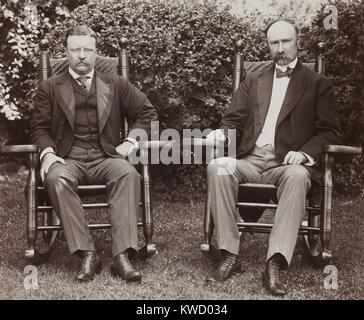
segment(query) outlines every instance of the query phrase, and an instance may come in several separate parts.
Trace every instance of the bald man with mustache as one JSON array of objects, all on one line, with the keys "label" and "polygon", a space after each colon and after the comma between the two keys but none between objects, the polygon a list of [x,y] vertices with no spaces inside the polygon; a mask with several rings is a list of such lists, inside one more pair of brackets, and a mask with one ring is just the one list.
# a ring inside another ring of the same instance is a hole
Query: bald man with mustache
[{"label": "bald man with mustache", "polygon": [[321,147],[326,144],[341,144],[341,138],[336,101],[332,84],[328,78],[304,67],[297,56],[299,30],[293,21],[286,19],[280,19],[268,24],[265,33],[273,62],[262,70],[248,74],[235,93],[232,102],[223,117],[220,129],[211,132],[206,138],[214,142],[228,141],[226,129],[236,129],[237,153],[236,159],[225,157],[216,159],[208,165],[208,182],[211,193],[211,212],[217,235],[217,243],[223,258],[216,270],[207,280],[213,282],[222,282],[234,274],[239,268],[237,261],[240,241],[236,218],[239,214],[236,207],[239,183],[260,183],[273,184],[277,186],[278,205],[269,239],[266,265],[262,278],[264,287],[273,295],[286,295],[287,289],[281,278],[280,270],[290,265],[298,234],[305,212],[306,196],[313,182],[320,179],[320,172]]}]

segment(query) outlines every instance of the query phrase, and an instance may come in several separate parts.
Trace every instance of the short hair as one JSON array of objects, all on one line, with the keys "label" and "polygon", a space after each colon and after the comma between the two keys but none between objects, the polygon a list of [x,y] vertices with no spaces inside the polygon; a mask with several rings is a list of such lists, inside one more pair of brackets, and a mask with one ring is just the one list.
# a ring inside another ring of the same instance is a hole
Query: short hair
[{"label": "short hair", "polygon": [[65,42],[67,48],[67,43],[68,37],[73,36],[89,36],[95,39],[95,43],[97,43],[97,36],[94,30],[93,30],[89,27],[86,25],[78,25],[71,27],[67,32]]},{"label": "short hair", "polygon": [[299,32],[299,28],[298,27],[293,20],[286,18],[280,18],[273,21],[268,24],[264,31],[266,38],[267,36],[267,34],[271,26],[276,23],[281,21],[286,22],[292,25],[296,33],[298,39]]}]

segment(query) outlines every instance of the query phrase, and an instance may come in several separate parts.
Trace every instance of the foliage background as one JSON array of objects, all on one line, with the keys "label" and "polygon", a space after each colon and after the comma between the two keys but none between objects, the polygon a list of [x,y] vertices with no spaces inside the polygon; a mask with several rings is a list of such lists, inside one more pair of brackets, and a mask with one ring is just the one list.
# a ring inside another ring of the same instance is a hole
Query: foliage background
[{"label": "foliage background", "polygon": [[[363,126],[364,121],[363,108],[363,25],[364,7],[359,0],[345,0],[331,1],[339,11],[337,30],[324,29],[323,21],[328,14],[327,9],[323,5],[312,20],[286,7],[278,7],[275,14],[250,11],[235,17],[227,7],[222,9],[215,1],[118,0],[63,1],[47,0],[31,1],[37,8],[37,21],[30,29],[26,22],[25,0],[1,0],[0,27],[1,48],[0,55],[0,124],[1,135],[0,143],[26,143],[28,135],[28,121],[35,89],[38,81],[36,73],[40,39],[47,37],[51,40],[52,55],[63,56],[63,44],[65,32],[70,25],[77,23],[86,23],[99,34],[98,47],[102,55],[116,55],[118,39],[124,37],[128,38],[131,63],[131,81],[146,94],[158,110],[161,129],[168,127],[180,130],[184,128],[216,128],[231,98],[233,46],[233,40],[239,38],[244,42],[243,54],[246,60],[260,60],[269,58],[262,31],[268,21],[279,16],[287,16],[296,20],[301,28],[300,56],[304,60],[312,59],[315,45],[319,40],[326,43],[327,73],[335,84],[345,142],[350,145],[364,145]],[[196,194],[197,189],[204,189],[202,167],[173,165],[162,169],[157,167],[153,169],[164,182],[156,185],[156,190],[168,189],[170,198],[183,196],[189,198]],[[342,193],[360,193],[364,195],[363,179],[364,167],[360,157],[347,165],[339,163],[337,185]],[[276,5],[274,0],[270,6]]]}]

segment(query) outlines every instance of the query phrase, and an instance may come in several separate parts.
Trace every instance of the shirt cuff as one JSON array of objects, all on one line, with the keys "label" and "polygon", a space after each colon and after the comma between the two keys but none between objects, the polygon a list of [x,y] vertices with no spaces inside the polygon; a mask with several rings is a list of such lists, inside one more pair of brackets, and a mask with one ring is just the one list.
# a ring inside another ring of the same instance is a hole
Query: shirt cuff
[{"label": "shirt cuff", "polygon": [[316,162],[312,157],[304,152],[300,151],[307,159],[307,162],[303,164],[305,165],[308,166],[313,166]]},{"label": "shirt cuff", "polygon": [[124,142],[127,141],[131,143],[138,149],[139,149],[139,142],[133,138],[129,137],[127,137],[124,141]]},{"label": "shirt cuff", "polygon": [[41,152],[40,156],[40,160],[41,162],[43,158],[47,153],[51,153],[55,154],[55,153],[52,147],[48,147],[46,148]]}]

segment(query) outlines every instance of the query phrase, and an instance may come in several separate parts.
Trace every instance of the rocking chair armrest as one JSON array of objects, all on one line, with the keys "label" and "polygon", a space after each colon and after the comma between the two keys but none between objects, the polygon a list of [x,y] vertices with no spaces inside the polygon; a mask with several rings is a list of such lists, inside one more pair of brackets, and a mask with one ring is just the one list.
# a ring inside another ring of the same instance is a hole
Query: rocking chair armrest
[{"label": "rocking chair armrest", "polygon": [[0,154],[19,153],[39,153],[39,147],[40,146],[28,144],[30,145],[12,145],[0,146]]},{"label": "rocking chair armrest", "polygon": [[206,139],[204,138],[193,138],[189,139],[185,138],[187,139],[182,139],[181,141],[173,140],[168,140],[164,141],[156,140],[144,141],[140,143],[140,148],[142,149],[163,148],[168,146],[172,146],[174,144],[179,142],[184,146],[214,146],[214,144]]},{"label": "rocking chair armrest", "polygon": [[360,147],[356,147],[340,145],[324,145],[322,148],[322,152],[325,153],[333,154],[352,155],[360,155],[362,152],[362,148]]},{"label": "rocking chair armrest", "polygon": [[140,146],[139,144],[141,150],[151,149],[158,148],[164,148],[164,147],[173,145],[177,141],[173,140],[162,141],[158,140],[148,140],[150,141],[146,141],[140,142]]},{"label": "rocking chair armrest", "polygon": [[32,194],[32,197],[35,197],[34,193],[36,189],[37,182],[36,173],[37,166],[39,159],[39,153],[40,149],[39,146],[30,144],[28,145],[12,145],[0,146],[0,154],[24,153],[26,153],[28,158],[28,171],[27,190],[29,189]]},{"label": "rocking chair armrest", "polygon": [[211,141],[205,138],[184,138],[186,139],[182,139],[182,144],[185,146],[200,146],[213,147],[215,146],[214,142]]}]

